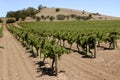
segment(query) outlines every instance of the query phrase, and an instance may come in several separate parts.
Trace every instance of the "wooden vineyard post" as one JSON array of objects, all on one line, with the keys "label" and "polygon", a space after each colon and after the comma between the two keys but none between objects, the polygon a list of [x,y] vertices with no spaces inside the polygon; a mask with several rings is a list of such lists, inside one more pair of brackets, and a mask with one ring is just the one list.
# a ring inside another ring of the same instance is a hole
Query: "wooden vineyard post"
[{"label": "wooden vineyard post", "polygon": [[86,57],[88,55],[89,51],[89,46],[90,45],[86,44]]},{"label": "wooden vineyard post", "polygon": [[113,49],[114,51],[116,47],[115,44],[115,39],[113,39]]},{"label": "wooden vineyard post", "polygon": [[96,52],[97,48],[96,41],[94,41],[94,58],[96,58]]},{"label": "wooden vineyard post", "polygon": [[55,74],[57,77],[58,73],[58,68],[57,63],[58,65],[57,61],[58,62],[57,58],[57,54],[55,54]]}]

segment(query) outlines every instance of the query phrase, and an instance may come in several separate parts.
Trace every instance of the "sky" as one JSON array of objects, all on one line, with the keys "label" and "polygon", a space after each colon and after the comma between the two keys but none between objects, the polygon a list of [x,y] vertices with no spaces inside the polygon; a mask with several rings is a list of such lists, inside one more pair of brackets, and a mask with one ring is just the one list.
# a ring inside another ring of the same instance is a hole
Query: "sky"
[{"label": "sky", "polygon": [[5,17],[8,11],[15,11],[24,9],[29,7],[33,7],[37,9],[39,4],[40,5],[41,5],[49,7],[65,8],[67,8],[79,10],[85,10],[85,11],[97,13],[98,11],[98,13],[111,16],[120,17],[120,9],[119,11],[120,5],[120,0],[0,0],[0,17]]}]

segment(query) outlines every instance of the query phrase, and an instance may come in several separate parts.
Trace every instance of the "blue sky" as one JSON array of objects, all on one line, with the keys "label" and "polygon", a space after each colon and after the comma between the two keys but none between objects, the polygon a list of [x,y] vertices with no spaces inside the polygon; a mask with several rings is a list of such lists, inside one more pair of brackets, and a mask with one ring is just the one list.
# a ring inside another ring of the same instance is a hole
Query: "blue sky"
[{"label": "blue sky", "polygon": [[39,4],[49,7],[53,7],[68,8],[80,10],[84,10],[90,12],[96,12],[107,15],[113,16],[120,17],[120,9],[119,11],[120,5],[120,0],[0,0],[0,17],[5,17],[5,16],[8,11],[14,11],[23,9],[28,7],[32,7],[37,8]]}]

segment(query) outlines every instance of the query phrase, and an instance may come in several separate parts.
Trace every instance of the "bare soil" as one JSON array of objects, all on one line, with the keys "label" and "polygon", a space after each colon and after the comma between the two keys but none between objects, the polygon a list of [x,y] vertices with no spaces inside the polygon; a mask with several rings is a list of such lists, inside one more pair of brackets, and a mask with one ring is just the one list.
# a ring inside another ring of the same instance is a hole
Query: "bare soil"
[{"label": "bare soil", "polygon": [[[4,35],[0,40],[0,45],[4,46],[4,49],[0,49],[0,80],[120,80],[120,50],[102,50],[98,49],[97,52],[97,58],[93,59],[89,58],[83,58],[83,55],[79,54],[77,53],[79,52],[72,52],[72,53],[68,55],[64,55],[60,58],[62,59],[58,61],[58,65],[59,73],[57,77],[53,76],[50,76],[43,71],[42,70],[40,67],[40,65],[38,64],[40,60],[39,58],[33,58],[32,53],[30,53],[28,49],[27,51],[26,48],[21,45],[20,42],[15,39],[8,31],[4,24],[4,29],[3,33]],[[47,62],[51,62],[49,59],[45,61]],[[75,49],[75,46],[73,46],[72,49]],[[120,47],[120,44],[118,44],[119,45]],[[46,66],[48,65],[47,63]]]}]

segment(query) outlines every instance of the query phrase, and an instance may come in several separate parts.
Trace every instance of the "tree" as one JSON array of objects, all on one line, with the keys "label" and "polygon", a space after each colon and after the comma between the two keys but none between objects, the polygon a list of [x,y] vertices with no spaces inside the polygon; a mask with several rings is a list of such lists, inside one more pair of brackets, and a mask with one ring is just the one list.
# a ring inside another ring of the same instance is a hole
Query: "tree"
[{"label": "tree", "polygon": [[39,12],[43,7],[42,5],[39,5],[38,8]]},{"label": "tree", "polygon": [[71,19],[72,18],[75,18],[77,16],[74,14],[70,14]]},{"label": "tree", "polygon": [[92,18],[92,14],[89,14],[89,18]]},{"label": "tree", "polygon": [[78,20],[82,19],[82,17],[80,16],[76,16],[77,21]]},{"label": "tree", "polygon": [[40,17],[36,17],[36,20],[39,21],[42,19]]},{"label": "tree", "polygon": [[85,10],[84,11],[83,9],[82,14],[85,14]]},{"label": "tree", "polygon": [[52,21],[56,18],[52,16],[50,16],[49,20],[50,18],[50,21]]},{"label": "tree", "polygon": [[57,15],[57,20],[63,20],[67,17],[65,15]]},{"label": "tree", "polygon": [[48,15],[47,14],[46,19],[49,19],[51,17]]},{"label": "tree", "polygon": [[39,11],[43,9],[44,8],[48,8],[46,6],[40,5],[39,4],[38,9]]},{"label": "tree", "polygon": [[37,12],[38,14],[38,12],[35,8],[31,7],[29,7],[29,8],[21,10],[15,11],[11,11],[7,12],[7,13],[6,17],[9,18],[15,18],[17,22],[20,18],[24,20],[26,17],[34,17]]},{"label": "tree", "polygon": [[41,15],[41,19],[44,19],[45,16],[43,15]]},{"label": "tree", "polygon": [[36,9],[32,7],[28,7],[26,10],[27,17],[28,16],[32,16],[36,14],[37,12],[37,10]]},{"label": "tree", "polygon": [[11,18],[15,17],[15,12],[14,11],[11,11],[7,12],[7,13],[6,17]]},{"label": "tree", "polygon": [[56,12],[59,12],[61,10],[58,8],[56,8]]}]

